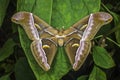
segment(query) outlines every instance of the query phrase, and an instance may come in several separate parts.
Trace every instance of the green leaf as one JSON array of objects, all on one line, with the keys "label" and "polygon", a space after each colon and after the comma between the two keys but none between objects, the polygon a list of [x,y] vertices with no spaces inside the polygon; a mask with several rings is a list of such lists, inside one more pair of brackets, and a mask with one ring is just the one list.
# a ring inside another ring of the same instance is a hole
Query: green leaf
[{"label": "green leaf", "polygon": [[104,48],[98,46],[94,46],[96,47],[93,47],[93,59],[96,65],[101,66],[99,67],[106,68],[107,69],[112,67],[116,65],[115,64],[112,58],[109,54]]},{"label": "green leaf", "polygon": [[13,52],[14,50],[14,46],[16,45],[14,41],[12,39],[8,39],[0,50],[0,61],[4,60],[5,59],[10,56]]},{"label": "green leaf", "polygon": [[0,76],[0,80],[10,80],[9,74],[8,74],[6,75],[5,75],[1,77]]},{"label": "green leaf", "polygon": [[[61,29],[64,27],[65,29],[68,28],[78,21],[82,18],[91,13],[99,11],[100,7],[100,0],[95,1],[97,0],[55,0],[53,3],[52,19],[51,23],[52,25],[53,26],[58,28]],[[93,3],[95,2],[96,4]]]},{"label": "green leaf", "polygon": [[[33,13],[38,16],[49,24],[57,28],[62,29],[62,27],[67,28],[69,27],[85,16],[93,12],[95,12],[99,11],[100,7],[100,0],[82,0],[75,0],[77,1],[71,0],[48,0],[46,3],[46,0],[18,0],[17,5],[18,6],[17,9],[19,11],[28,11]],[[38,80],[60,80],[62,76],[66,74],[72,67],[65,53],[63,48],[58,48],[58,51],[56,55],[53,63],[51,67],[50,71],[46,72],[42,70],[35,60],[31,52],[30,47],[31,42],[26,35],[26,34],[22,28],[19,28],[20,39],[22,47],[24,51],[30,65],[37,79]],[[97,4],[94,4],[95,3]]]},{"label": "green leaf", "polygon": [[14,68],[14,64],[3,63],[1,67],[5,68],[4,69],[4,72],[7,73],[11,72]]},{"label": "green leaf", "polygon": [[88,80],[88,75],[82,75],[84,76],[80,76],[77,80]]},{"label": "green leaf", "polygon": [[5,13],[7,9],[8,3],[9,5],[9,0],[0,0],[0,28],[2,24],[2,23],[6,13]]},{"label": "green leaf", "polygon": [[[120,23],[117,23],[119,24],[116,24],[117,29],[119,29],[115,32],[116,38],[116,39],[120,46]],[[120,22],[120,20],[118,21]]]},{"label": "green leaf", "polygon": [[95,66],[94,67],[90,75],[88,80],[107,80],[106,75],[101,69]]},{"label": "green leaf", "polygon": [[117,41],[119,44],[120,46],[120,15],[116,14],[116,13],[109,10],[107,6],[106,8],[106,5],[102,4],[102,5],[107,11],[108,12],[113,16],[113,19],[115,27],[107,34],[115,32],[115,36]]},{"label": "green leaf", "polygon": [[16,80],[36,80],[34,75],[29,65],[28,64],[27,60],[25,59],[27,58],[20,58],[17,62],[15,66],[15,74]]}]

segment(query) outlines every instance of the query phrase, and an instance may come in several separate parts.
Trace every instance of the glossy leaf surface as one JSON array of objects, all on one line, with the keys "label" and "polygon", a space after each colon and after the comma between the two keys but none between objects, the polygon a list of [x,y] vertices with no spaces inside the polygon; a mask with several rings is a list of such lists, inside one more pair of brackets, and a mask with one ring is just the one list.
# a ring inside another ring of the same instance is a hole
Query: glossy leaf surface
[{"label": "glossy leaf surface", "polygon": [[[93,12],[99,11],[100,7],[100,0],[95,1],[97,0],[89,1],[91,0],[86,0],[83,2],[80,0],[75,0],[77,1],[71,0],[73,1],[67,0],[54,0],[56,1],[48,0],[50,1],[46,3],[46,1],[44,0],[40,0],[36,1],[32,0],[32,1],[27,0],[23,1],[24,0],[19,0],[18,3],[18,11],[29,11],[33,13],[41,18],[49,24],[54,27],[55,26],[60,29],[62,29],[63,25],[66,29],[67,27],[72,25],[85,16]],[[20,40],[23,48],[27,57],[29,63],[37,79],[38,80],[56,80],[54,79],[58,80],[64,75],[71,69],[71,64],[70,66],[69,61],[67,57],[62,48],[60,48],[54,60],[51,70],[47,72],[44,72],[39,66],[36,62],[30,50],[30,46],[29,48],[31,42],[30,41],[27,37],[26,34],[23,29],[19,28]],[[93,4],[94,2],[97,4]],[[87,4],[87,3],[91,3],[91,4]],[[30,5],[32,6],[27,6]],[[87,8],[90,7],[92,8]],[[86,4],[88,5],[85,5]],[[94,7],[95,6],[97,7]]]}]

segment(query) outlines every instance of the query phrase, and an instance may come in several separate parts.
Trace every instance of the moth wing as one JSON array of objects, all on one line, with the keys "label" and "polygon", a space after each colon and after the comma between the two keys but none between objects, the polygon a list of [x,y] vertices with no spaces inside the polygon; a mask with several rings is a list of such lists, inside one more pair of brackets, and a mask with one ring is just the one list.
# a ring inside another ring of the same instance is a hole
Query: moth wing
[{"label": "moth wing", "polygon": [[75,61],[75,58],[76,52],[79,46],[79,42],[82,36],[83,31],[82,33],[82,31],[78,31],[78,30],[72,27],[64,31],[64,35],[66,35],[65,40],[64,38],[65,44],[64,45],[66,53],[70,61],[71,65],[73,65]]},{"label": "moth wing", "polygon": [[76,52],[79,46],[79,39],[78,39],[73,38],[69,40],[65,46],[65,50],[68,57],[70,61],[71,65],[73,65],[75,61],[75,58]]},{"label": "moth wing", "polygon": [[50,65],[48,64],[46,55],[44,49],[42,47],[42,41],[40,40],[36,40],[32,42],[31,45],[31,50],[33,55],[35,59],[39,65],[43,70],[48,71],[50,69]]},{"label": "moth wing", "polygon": [[73,68],[74,70],[78,70],[81,66],[87,57],[90,51],[91,47],[91,41],[102,26],[111,22],[112,18],[113,17],[109,14],[104,12],[95,12],[97,13],[90,14],[89,19],[87,24],[88,24],[83,33],[82,38],[80,41],[80,45],[78,49],[77,50],[75,58],[75,63],[73,64]]},{"label": "moth wing", "polygon": [[42,39],[42,46],[45,52],[47,59],[48,64],[51,65],[52,63],[57,50],[57,44],[53,41],[49,39]]},{"label": "moth wing", "polygon": [[84,31],[87,26],[88,21],[90,16],[87,16],[83,18],[76,23],[71,26],[70,28],[74,28],[78,30],[79,31]]},{"label": "moth wing", "polygon": [[47,30],[45,31],[51,35],[54,35],[58,33],[58,31],[52,27],[47,23],[37,16],[35,15],[33,15],[34,20],[36,28],[39,30],[37,31],[44,31]]},{"label": "moth wing", "polygon": [[38,31],[40,39],[41,39],[42,43],[42,49],[44,50],[46,58],[47,58],[47,63],[51,66],[52,63],[57,50],[57,40],[54,36],[58,34],[58,31],[52,27],[44,21],[35,15],[33,16],[34,18],[35,25]]},{"label": "moth wing", "polygon": [[[65,45],[64,43],[66,53],[69,59],[72,66],[73,66],[73,65],[75,62],[75,58],[77,50],[78,49],[80,45],[80,41],[84,31],[87,26],[88,20],[89,20],[89,16],[86,16],[86,17],[82,19],[76,23],[68,29],[64,31],[64,33],[66,36],[65,41]],[[78,65],[80,65],[79,63]]]},{"label": "moth wing", "polygon": [[39,35],[36,28],[34,24],[34,20],[33,15],[32,13],[23,11],[24,12],[18,12],[13,15],[11,19],[12,21],[13,22],[17,24],[20,24],[22,26],[26,33],[29,38],[29,39],[34,40],[39,38]]}]

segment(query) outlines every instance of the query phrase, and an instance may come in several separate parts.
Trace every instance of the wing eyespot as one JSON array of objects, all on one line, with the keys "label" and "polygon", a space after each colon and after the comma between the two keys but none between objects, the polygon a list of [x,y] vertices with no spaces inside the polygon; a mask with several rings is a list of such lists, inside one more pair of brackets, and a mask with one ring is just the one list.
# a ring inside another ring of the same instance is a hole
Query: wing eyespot
[{"label": "wing eyespot", "polygon": [[81,45],[77,43],[74,43],[73,45],[72,43],[72,47],[79,47]]},{"label": "wing eyespot", "polygon": [[42,45],[43,49],[50,48],[50,46],[48,45],[43,45],[43,47]]}]

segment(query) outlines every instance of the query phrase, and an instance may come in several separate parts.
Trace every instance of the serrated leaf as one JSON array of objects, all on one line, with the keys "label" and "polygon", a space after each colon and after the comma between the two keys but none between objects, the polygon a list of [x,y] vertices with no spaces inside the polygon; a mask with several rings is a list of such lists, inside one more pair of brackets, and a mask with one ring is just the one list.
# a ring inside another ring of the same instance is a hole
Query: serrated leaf
[{"label": "serrated leaf", "polygon": [[101,69],[95,66],[94,67],[90,75],[88,80],[107,80],[106,75]]},{"label": "serrated leaf", "polygon": [[[51,25],[57,28],[61,28],[62,29],[63,25],[66,29],[75,23],[80,19],[85,16],[91,13],[91,12],[95,12],[99,11],[100,7],[100,0],[85,0],[83,1],[79,0],[73,1],[75,0],[48,0],[46,3],[46,0],[31,0],[35,3],[30,3],[31,1],[29,0],[18,0],[18,2],[17,2],[19,6],[17,7],[18,11],[27,11],[32,12]],[[65,53],[63,48],[59,48],[54,60],[54,61],[51,67],[51,70],[47,72],[43,71],[37,63],[32,55],[30,48],[30,41],[26,35],[26,33],[22,30],[24,29],[19,28],[20,39],[22,47],[24,50],[29,63],[37,79],[38,80],[60,80],[62,76],[66,74],[71,68],[73,66],[71,66],[67,57]],[[30,5],[30,7],[27,6]],[[93,3],[95,2],[96,4]],[[91,4],[88,4],[89,3]],[[85,5],[86,4],[88,5]],[[97,7],[94,7],[95,6]]]},{"label": "serrated leaf", "polygon": [[27,61],[26,58],[20,58],[17,62],[15,66],[15,74],[16,80],[36,80],[34,75],[30,67],[29,66]]},{"label": "serrated leaf", "polygon": [[0,50],[0,61],[4,60],[5,59],[10,56],[13,52],[14,50],[14,46],[16,45],[14,41],[12,39],[8,39]]},{"label": "serrated leaf", "polygon": [[115,64],[112,58],[108,52],[103,48],[98,46],[94,46],[96,47],[93,47],[93,59],[96,65],[101,66],[99,67],[106,68],[107,69],[112,67],[116,65]]},{"label": "serrated leaf", "polygon": [[8,3],[9,5],[9,0],[0,0],[0,27],[1,27],[3,20],[5,16],[5,13],[7,9]]},{"label": "serrated leaf", "polygon": [[82,75],[84,76],[80,76],[77,80],[88,80],[88,75]]},{"label": "serrated leaf", "polygon": [[5,75],[1,77],[0,76],[0,80],[10,80],[9,74],[8,74],[6,75]]}]

